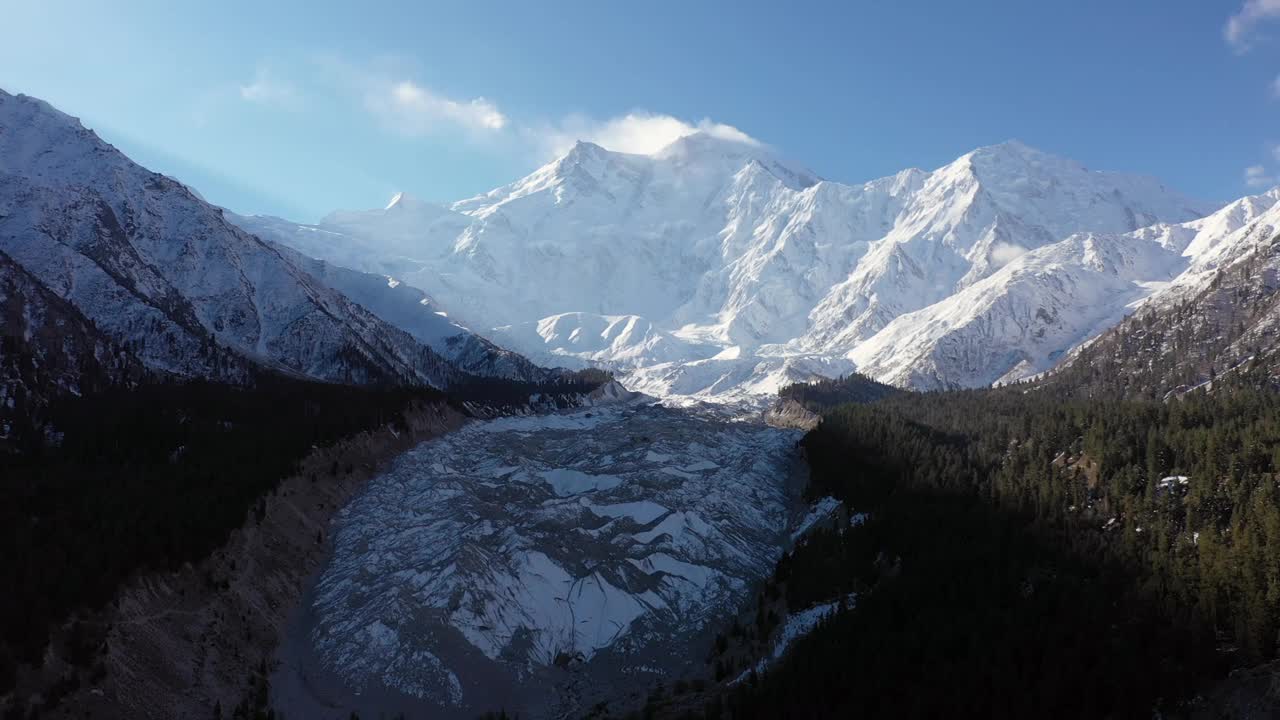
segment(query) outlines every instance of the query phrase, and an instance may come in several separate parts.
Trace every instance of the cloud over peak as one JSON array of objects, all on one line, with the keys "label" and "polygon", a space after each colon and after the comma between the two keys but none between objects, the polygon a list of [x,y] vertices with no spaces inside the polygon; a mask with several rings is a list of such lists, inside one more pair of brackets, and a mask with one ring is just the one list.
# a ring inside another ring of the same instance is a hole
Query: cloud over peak
[{"label": "cloud over peak", "polygon": [[735,127],[705,118],[697,123],[691,123],[673,116],[642,111],[635,111],[603,121],[579,115],[571,115],[554,127],[532,132],[539,137],[546,156],[553,157],[564,153],[578,140],[591,142],[613,151],[637,154],[653,154],[681,138],[699,132],[721,138],[755,146],[762,145],[759,141]]},{"label": "cloud over peak", "polygon": [[310,101],[337,100],[359,108],[382,130],[409,139],[463,135],[470,141],[499,153],[544,162],[564,154],[579,140],[591,142],[613,151],[636,154],[654,154],[679,139],[697,133],[761,148],[764,144],[736,127],[707,118],[696,121],[641,109],[603,119],[581,113],[558,117],[525,117],[509,112],[485,96],[450,95],[417,79],[414,66],[392,56],[357,63],[335,55],[320,55],[294,67],[294,74],[289,80],[261,65],[252,82],[237,86],[240,97],[246,102],[292,107],[300,106],[302,94],[297,88],[306,88]]}]

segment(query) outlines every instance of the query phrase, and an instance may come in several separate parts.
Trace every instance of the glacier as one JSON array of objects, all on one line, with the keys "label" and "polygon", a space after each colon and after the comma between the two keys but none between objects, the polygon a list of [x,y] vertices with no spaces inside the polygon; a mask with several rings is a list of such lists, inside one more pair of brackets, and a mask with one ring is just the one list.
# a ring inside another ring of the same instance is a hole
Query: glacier
[{"label": "glacier", "polygon": [[[407,452],[338,514],[332,534],[333,555],[317,583],[274,684],[281,709],[306,716],[327,703],[370,712],[405,712],[412,716],[471,717],[488,710],[520,708],[522,717],[552,716],[657,677],[699,665],[709,634],[740,608],[791,542],[791,530],[807,511],[799,497],[806,479],[796,446],[800,433],[734,420],[722,411],[667,408],[643,397],[561,414],[501,418],[472,424]],[[326,690],[315,690],[317,677],[341,679]]]}]

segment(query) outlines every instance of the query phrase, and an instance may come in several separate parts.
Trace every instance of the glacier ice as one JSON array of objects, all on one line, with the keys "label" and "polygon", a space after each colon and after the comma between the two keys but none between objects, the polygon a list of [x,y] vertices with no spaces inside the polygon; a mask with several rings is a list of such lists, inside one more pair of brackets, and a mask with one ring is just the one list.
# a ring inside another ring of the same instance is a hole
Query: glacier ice
[{"label": "glacier ice", "polygon": [[389,693],[444,713],[483,712],[495,698],[508,698],[507,707],[535,708],[563,701],[564,686],[575,678],[598,688],[617,686],[645,667],[679,668],[720,619],[737,610],[789,542],[789,529],[801,514],[795,443],[800,434],[703,413],[635,401],[552,415],[512,417],[476,423],[407,452],[338,515],[333,535],[334,556],[316,583],[311,611],[310,641],[320,664],[365,694]]}]

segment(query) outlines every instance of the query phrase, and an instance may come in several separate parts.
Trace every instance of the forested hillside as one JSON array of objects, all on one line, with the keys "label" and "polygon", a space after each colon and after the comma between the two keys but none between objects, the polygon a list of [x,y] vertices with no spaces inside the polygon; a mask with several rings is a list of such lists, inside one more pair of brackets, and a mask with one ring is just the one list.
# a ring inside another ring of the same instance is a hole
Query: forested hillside
[{"label": "forested hillside", "polygon": [[783,664],[736,687],[707,706],[710,715],[744,718],[881,716],[1098,717],[1149,716],[1154,708],[1182,713],[1230,667],[1252,665],[1275,658],[1280,615],[1280,396],[1240,381],[1170,402],[1067,398],[1054,390],[1019,387],[993,391],[898,395],[870,405],[845,405],[831,412],[803,441],[812,469],[811,497],[834,496],[871,519],[861,525],[816,535],[780,562],[774,576],[792,612],[857,592],[856,608],[837,614],[796,645]]},{"label": "forested hillside", "polygon": [[[360,430],[395,421],[409,403],[443,400],[443,394],[427,389],[368,389],[270,378],[249,389],[209,383],[154,384],[56,400],[50,409],[59,442],[45,444],[27,443],[21,453],[0,457],[0,481],[6,502],[0,508],[0,519],[7,531],[3,536],[3,611],[3,644],[0,648],[0,688],[4,688],[15,661],[36,661],[43,652],[51,626],[76,608],[94,608],[109,599],[120,582],[138,570],[167,570],[201,558],[217,546],[313,445],[326,445]],[[334,474],[350,471],[346,468],[332,468]]]},{"label": "forested hillside", "polygon": [[67,392],[87,393],[115,385],[128,385],[145,375],[141,362],[126,349],[114,343],[69,303],[51,292],[5,254],[0,251],[0,455],[18,451],[23,438],[39,437],[50,399]]},{"label": "forested hillside", "polygon": [[[1271,241],[1188,285],[1182,295],[1151,304],[1090,343],[1060,369],[1033,382],[995,389],[924,394],[866,392],[870,382],[858,377],[784,389],[781,394],[824,416],[802,442],[812,469],[811,499],[833,496],[869,518],[861,524],[813,535],[779,563],[771,585],[782,590],[791,613],[856,594],[856,608],[840,611],[795,645],[781,664],[722,692],[706,706],[710,717],[839,716],[1121,717],[1214,714],[1215,687],[1230,670],[1274,661],[1280,636],[1280,400],[1276,384],[1276,241]],[[1254,699],[1261,714],[1280,712],[1280,698]]]},{"label": "forested hillside", "polygon": [[1077,357],[1041,382],[1056,392],[1074,396],[1123,397],[1138,399],[1159,399],[1234,376],[1246,375],[1251,385],[1275,387],[1275,358],[1280,346],[1280,328],[1277,324],[1280,283],[1280,237],[1273,237],[1242,258],[1208,278],[1200,289],[1162,303],[1145,307],[1082,349]]},{"label": "forested hillside", "polygon": [[778,394],[783,401],[790,400],[795,401],[808,410],[818,412],[846,403],[863,403],[872,402],[902,392],[895,387],[878,382],[864,375],[854,373],[835,379],[821,379],[808,383],[796,383],[783,387]]}]

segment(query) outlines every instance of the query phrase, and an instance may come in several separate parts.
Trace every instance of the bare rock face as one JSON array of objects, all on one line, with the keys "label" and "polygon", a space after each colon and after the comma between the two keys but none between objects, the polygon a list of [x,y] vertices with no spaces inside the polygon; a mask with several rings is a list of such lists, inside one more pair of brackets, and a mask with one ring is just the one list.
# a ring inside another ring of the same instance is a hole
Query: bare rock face
[{"label": "bare rock face", "polygon": [[765,422],[775,427],[797,429],[806,431],[816,427],[821,420],[821,416],[809,410],[795,400],[787,399],[781,399],[763,413]]}]

